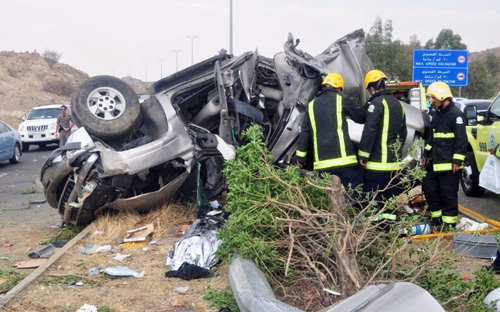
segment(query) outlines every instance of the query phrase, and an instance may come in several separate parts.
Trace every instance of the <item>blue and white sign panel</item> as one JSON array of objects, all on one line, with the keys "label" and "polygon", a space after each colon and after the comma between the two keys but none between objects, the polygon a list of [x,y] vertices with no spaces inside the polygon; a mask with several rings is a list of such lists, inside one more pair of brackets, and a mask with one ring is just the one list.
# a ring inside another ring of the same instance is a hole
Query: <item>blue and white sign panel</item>
[{"label": "blue and white sign panel", "polygon": [[467,86],[468,82],[468,65],[469,55],[468,50],[414,50],[413,57],[413,81],[419,81],[426,86],[437,81],[441,81],[446,83],[451,86]]}]

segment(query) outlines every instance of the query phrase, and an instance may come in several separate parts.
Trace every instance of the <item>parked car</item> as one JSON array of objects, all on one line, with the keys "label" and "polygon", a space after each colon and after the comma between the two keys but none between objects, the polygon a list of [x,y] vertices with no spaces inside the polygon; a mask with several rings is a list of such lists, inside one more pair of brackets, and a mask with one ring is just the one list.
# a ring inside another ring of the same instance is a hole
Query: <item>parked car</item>
[{"label": "parked car", "polygon": [[[46,145],[55,143],[59,145],[59,140],[55,135],[57,118],[61,113],[60,108],[62,104],[54,104],[50,105],[45,105],[34,107],[23,120],[19,125],[18,130],[21,135],[22,145],[22,152],[28,152],[30,145],[37,145],[43,149]],[[68,107],[68,111],[71,112],[70,105],[65,105]]]},{"label": "parked car", "polygon": [[[245,143],[240,136],[252,123],[260,125],[266,143],[276,165],[282,167],[293,163],[295,148],[307,105],[316,93],[324,75],[331,72],[341,73],[345,82],[345,93],[352,105],[365,105],[367,95],[363,86],[364,74],[374,67],[364,51],[364,32],[358,30],[338,40],[319,55],[314,57],[298,49],[299,42],[290,35],[284,45],[284,51],[270,58],[259,55],[256,51],[234,56],[222,51],[217,55],[154,83],[149,91],[149,98],[139,104],[137,96],[131,87],[115,77],[101,76],[90,78],[79,87],[72,97],[72,116],[80,129],[74,133],[82,137],[53,152],[43,165],[40,176],[48,203],[59,210],[64,222],[79,225],[91,222],[97,214],[107,210],[128,210],[145,211],[169,201],[189,177],[199,177],[204,192],[209,200],[217,199],[226,188],[222,173],[224,162],[234,154],[234,148]],[[406,105],[408,133],[405,149],[424,134],[424,115],[419,109]],[[349,122],[350,134],[354,143],[360,141],[363,125]]]},{"label": "parked car", "polygon": [[21,139],[19,133],[3,121],[0,121],[0,162],[8,160],[13,164],[19,163],[22,154],[21,149]]}]

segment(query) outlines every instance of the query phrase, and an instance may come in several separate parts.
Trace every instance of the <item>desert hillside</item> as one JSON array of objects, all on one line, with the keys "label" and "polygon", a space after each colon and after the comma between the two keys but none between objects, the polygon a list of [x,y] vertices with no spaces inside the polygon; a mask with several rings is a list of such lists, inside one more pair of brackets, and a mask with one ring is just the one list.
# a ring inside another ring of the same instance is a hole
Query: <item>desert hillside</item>
[{"label": "desert hillside", "polygon": [[57,63],[50,67],[44,58],[36,52],[31,52],[19,53],[7,51],[2,51],[0,54],[0,119],[5,121],[15,128],[18,125],[22,116],[25,116],[32,107],[44,104],[69,103],[71,94],[78,84],[88,78],[87,74],[62,63]]},{"label": "desert hillside", "polygon": [[[32,107],[40,105],[49,104],[70,103],[71,99],[71,95],[78,85],[90,77],[87,74],[68,65],[63,63],[56,63],[51,67],[42,55],[36,52],[28,52],[20,53],[9,51],[0,51],[0,120],[5,121],[16,129],[22,117],[26,115]],[[130,77],[124,77],[123,80],[130,84],[138,93],[146,93],[146,85],[140,80]]]}]

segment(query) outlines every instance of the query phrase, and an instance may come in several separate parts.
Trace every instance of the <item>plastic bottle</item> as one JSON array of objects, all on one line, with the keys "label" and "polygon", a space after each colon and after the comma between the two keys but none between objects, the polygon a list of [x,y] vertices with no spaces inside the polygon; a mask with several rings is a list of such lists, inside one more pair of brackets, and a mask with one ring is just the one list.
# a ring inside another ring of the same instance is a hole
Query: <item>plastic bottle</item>
[{"label": "plastic bottle", "polygon": [[428,234],[431,232],[430,225],[425,223],[421,224],[417,224],[412,227],[412,235],[419,235]]}]

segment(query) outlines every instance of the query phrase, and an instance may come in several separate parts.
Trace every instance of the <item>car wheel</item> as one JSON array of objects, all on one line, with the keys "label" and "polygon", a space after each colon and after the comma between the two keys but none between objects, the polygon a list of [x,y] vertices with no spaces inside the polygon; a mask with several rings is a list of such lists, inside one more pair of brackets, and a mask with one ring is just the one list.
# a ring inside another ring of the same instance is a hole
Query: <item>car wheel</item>
[{"label": "car wheel", "polygon": [[473,152],[467,152],[464,163],[464,168],[462,169],[461,180],[460,179],[463,192],[468,196],[473,197],[480,197],[485,193],[485,189],[479,186],[479,171],[478,171],[475,159]]},{"label": "car wheel", "polygon": [[139,101],[135,92],[130,86],[120,79],[110,76],[96,76],[84,82],[75,93],[72,98],[72,116],[78,128],[84,126],[88,133],[103,139],[115,139],[123,137],[130,133],[134,129],[139,127],[142,121],[142,117],[140,113]]},{"label": "car wheel", "polygon": [[21,155],[21,149],[19,145],[20,144],[16,144],[14,149],[14,153],[12,158],[9,160],[11,164],[15,164],[19,163]]},{"label": "car wheel", "polygon": [[27,152],[29,149],[29,144],[25,143],[22,143],[22,152]]}]

